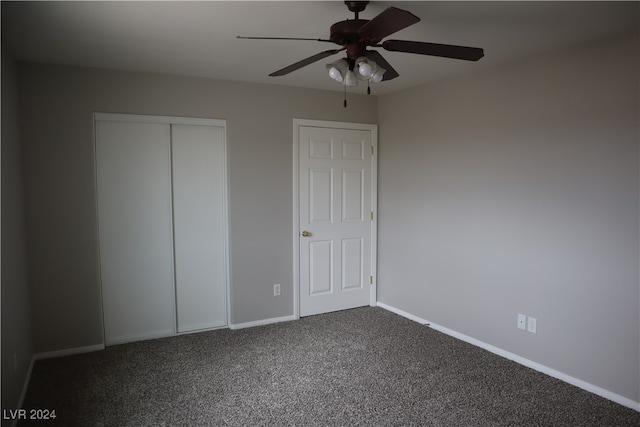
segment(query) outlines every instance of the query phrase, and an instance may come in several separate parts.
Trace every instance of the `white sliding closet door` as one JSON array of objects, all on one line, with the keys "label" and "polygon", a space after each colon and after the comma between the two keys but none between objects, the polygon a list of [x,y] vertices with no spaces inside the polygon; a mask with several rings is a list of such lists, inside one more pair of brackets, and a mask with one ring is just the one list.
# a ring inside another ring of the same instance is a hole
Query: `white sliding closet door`
[{"label": "white sliding closet door", "polygon": [[226,179],[226,123],[219,120],[95,113],[95,122],[98,217],[105,338],[106,345],[173,335],[179,333],[227,326],[227,252]]},{"label": "white sliding closet door", "polygon": [[169,124],[104,121],[96,121],[96,160],[100,251],[106,345],[175,334],[175,315],[171,191],[170,129]]},{"label": "white sliding closet door", "polygon": [[225,198],[224,159],[224,127],[183,125],[172,125],[173,193],[174,231],[176,281],[177,317],[178,333],[222,326],[226,325],[226,291],[225,222],[223,204]]}]

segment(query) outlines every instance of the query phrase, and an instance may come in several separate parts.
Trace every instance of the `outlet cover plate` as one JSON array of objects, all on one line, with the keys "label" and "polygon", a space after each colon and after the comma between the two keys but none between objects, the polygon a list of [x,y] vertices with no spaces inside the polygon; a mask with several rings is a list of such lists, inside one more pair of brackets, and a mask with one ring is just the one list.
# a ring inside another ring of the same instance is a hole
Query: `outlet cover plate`
[{"label": "outlet cover plate", "polygon": [[527,330],[530,332],[535,334],[537,330],[537,319],[532,317],[529,317],[528,319]]},{"label": "outlet cover plate", "polygon": [[522,314],[518,314],[517,327],[522,330],[525,330],[526,328],[526,315]]},{"label": "outlet cover plate", "polygon": [[281,294],[281,285],[279,284],[274,284],[273,287],[273,292],[274,296],[280,296]]}]

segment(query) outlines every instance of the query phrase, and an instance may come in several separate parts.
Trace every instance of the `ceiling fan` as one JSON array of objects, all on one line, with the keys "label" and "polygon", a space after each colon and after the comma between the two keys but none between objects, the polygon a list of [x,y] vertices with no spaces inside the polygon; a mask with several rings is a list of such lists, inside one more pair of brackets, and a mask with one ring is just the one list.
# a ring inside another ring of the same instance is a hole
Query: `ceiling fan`
[{"label": "ceiling fan", "polygon": [[334,43],[341,46],[340,48],[323,51],[269,74],[269,76],[283,76],[339,52],[346,51],[346,57],[328,65],[329,75],[346,86],[355,86],[359,80],[376,83],[396,78],[400,75],[377,51],[366,49],[369,47],[380,48],[390,51],[427,55],[472,61],[477,61],[485,55],[482,48],[402,40],[382,40],[387,36],[421,21],[418,17],[407,11],[393,7],[389,7],[371,20],[360,19],[359,13],[364,11],[369,1],[345,1],[346,7],[355,14],[354,20],[344,20],[331,25],[329,39],[294,38],[284,37],[253,37],[237,36],[242,39],[283,40],[308,40]]}]

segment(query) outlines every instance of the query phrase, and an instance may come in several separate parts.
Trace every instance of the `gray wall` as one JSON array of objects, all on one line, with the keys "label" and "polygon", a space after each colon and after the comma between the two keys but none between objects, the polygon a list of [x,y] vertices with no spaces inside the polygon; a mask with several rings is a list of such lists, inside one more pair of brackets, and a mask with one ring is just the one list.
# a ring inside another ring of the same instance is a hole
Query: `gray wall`
[{"label": "gray wall", "polygon": [[[379,123],[379,301],[639,402],[640,354],[639,202],[638,59],[637,36],[601,42],[378,98],[351,95],[349,109],[342,109],[340,93],[147,74],[28,64],[21,64],[19,73],[28,249],[35,352],[43,352],[102,343],[102,333],[97,255],[92,132],[92,111],[222,118],[228,120],[232,303],[233,324],[292,315],[291,190],[292,118]],[[517,312],[538,318],[538,333],[534,335],[515,328]],[[21,198],[17,185],[5,193],[5,128],[3,123],[3,226],[6,200]],[[24,268],[18,268],[17,296],[9,299],[19,304],[26,296]],[[282,283],[282,297],[273,298],[271,284]],[[17,321],[26,328],[29,318],[16,309]],[[5,272],[3,267],[3,328],[5,324]],[[28,329],[14,335],[27,344]],[[12,239],[18,248],[25,243],[19,236]],[[14,129],[7,140],[17,141],[18,131]],[[3,122],[5,114],[5,83],[3,79]],[[3,374],[5,353],[3,330]]]},{"label": "gray wall", "polygon": [[[640,402],[639,157],[639,69],[638,33],[434,84],[379,98],[379,301],[440,325],[631,399]],[[536,335],[515,328],[517,312],[539,319]]]},{"label": "gray wall", "polygon": [[[171,76],[32,64],[21,64],[19,69],[21,98],[21,130],[24,144],[29,268],[31,283],[35,351],[40,352],[102,344],[102,320],[98,265],[93,154],[92,112],[109,112],[227,119],[230,223],[231,299],[231,320],[234,324],[293,315],[292,264],[292,170],[293,118],[376,123],[377,98],[350,94],[348,109],[342,108],[342,93]],[[282,284],[282,296],[273,297],[273,283]]]},{"label": "gray wall", "polygon": [[17,407],[32,357],[32,339],[27,270],[26,245],[22,181],[22,165],[18,123],[18,98],[15,65],[2,49],[1,153],[1,192],[2,196],[1,211],[1,292],[2,404],[2,409],[16,409]]}]

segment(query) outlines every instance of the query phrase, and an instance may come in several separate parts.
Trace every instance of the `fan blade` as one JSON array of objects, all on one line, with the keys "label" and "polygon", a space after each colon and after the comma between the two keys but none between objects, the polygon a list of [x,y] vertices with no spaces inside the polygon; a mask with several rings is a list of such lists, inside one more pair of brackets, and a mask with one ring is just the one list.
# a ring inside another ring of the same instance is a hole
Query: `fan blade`
[{"label": "fan blade", "polygon": [[270,76],[282,76],[290,73],[303,67],[327,57],[335,54],[345,49],[344,47],[340,49],[336,49],[324,51],[302,60],[279,70],[268,75]]},{"label": "fan blade", "polygon": [[383,76],[383,81],[391,80],[399,76],[396,70],[383,58],[381,54],[376,51],[367,51],[365,55],[369,59],[373,60],[376,64],[386,70]]},{"label": "fan blade", "polygon": [[389,51],[394,51],[444,57],[472,61],[476,61],[484,56],[484,51],[480,48],[441,44],[399,40],[388,40],[382,43],[383,48]]},{"label": "fan blade", "polygon": [[393,7],[389,7],[364,25],[358,31],[358,35],[375,43],[381,40],[385,37],[420,21],[420,18],[407,11]]},{"label": "fan blade", "polygon": [[294,40],[313,41],[326,42],[335,43],[330,40],[326,39],[314,38],[303,38],[281,37],[261,37],[241,36],[237,36],[238,39],[262,40]]}]

